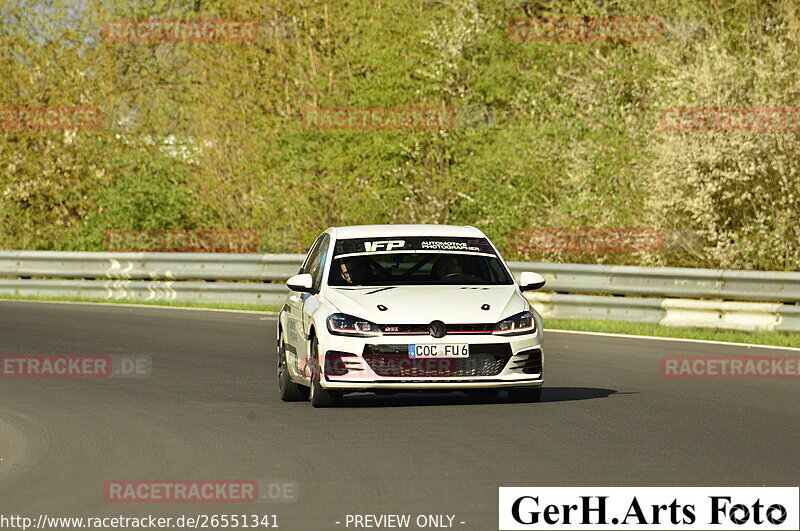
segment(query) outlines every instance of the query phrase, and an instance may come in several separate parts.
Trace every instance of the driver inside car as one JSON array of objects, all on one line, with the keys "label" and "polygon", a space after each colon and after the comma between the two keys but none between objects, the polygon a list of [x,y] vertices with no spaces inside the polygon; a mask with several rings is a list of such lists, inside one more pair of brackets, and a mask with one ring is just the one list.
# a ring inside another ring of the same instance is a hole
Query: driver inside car
[{"label": "driver inside car", "polygon": [[364,280],[364,276],[363,266],[360,260],[353,258],[346,258],[341,261],[340,266],[341,276],[346,284],[354,285]]},{"label": "driver inside car", "polygon": [[449,275],[464,273],[463,270],[456,257],[445,255],[438,259],[433,269],[433,274],[436,279],[441,279]]}]

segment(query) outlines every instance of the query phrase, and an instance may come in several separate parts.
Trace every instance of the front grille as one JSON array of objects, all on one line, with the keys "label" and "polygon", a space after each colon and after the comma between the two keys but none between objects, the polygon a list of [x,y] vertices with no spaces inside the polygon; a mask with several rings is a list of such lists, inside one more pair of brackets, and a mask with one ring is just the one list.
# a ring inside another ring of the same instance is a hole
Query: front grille
[{"label": "front grille", "polygon": [[511,350],[509,344],[483,344],[479,345],[470,345],[470,354],[468,358],[452,358],[430,359],[408,358],[408,345],[367,345],[364,349],[363,357],[377,375],[387,377],[461,377],[494,376],[498,374],[503,370],[511,356]]},{"label": "front grille", "polygon": [[448,333],[461,333],[484,334],[491,334],[495,324],[450,324],[452,325],[447,325]]},{"label": "front grille", "polygon": [[[380,326],[384,334],[391,335],[430,335],[428,324],[387,324]],[[493,330],[494,324],[446,324],[447,334],[491,334]]]},{"label": "front grille", "polygon": [[380,327],[384,334],[411,335],[429,335],[428,325],[398,324],[394,325],[381,325]]}]

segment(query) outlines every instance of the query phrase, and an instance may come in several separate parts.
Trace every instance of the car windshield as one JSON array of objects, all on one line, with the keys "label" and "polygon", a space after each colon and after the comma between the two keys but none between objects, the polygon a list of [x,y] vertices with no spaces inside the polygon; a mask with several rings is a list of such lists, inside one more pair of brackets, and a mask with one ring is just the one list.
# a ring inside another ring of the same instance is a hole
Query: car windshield
[{"label": "car windshield", "polygon": [[449,252],[398,252],[353,254],[333,259],[328,283],[332,286],[424,285],[509,285],[514,283],[499,260],[496,256],[480,254],[465,254]]}]

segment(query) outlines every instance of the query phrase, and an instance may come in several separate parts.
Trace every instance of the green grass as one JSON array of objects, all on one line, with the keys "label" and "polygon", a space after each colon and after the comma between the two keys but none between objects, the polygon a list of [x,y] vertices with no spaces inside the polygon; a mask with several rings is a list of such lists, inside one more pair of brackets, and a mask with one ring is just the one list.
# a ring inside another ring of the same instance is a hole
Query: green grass
[{"label": "green grass", "polygon": [[698,328],[670,327],[657,324],[617,321],[607,321],[572,319],[545,319],[545,329],[552,329],[597,332],[632,335],[679,338],[751,344],[756,345],[768,345],[800,348],[800,333],[765,331],[750,332],[733,330],[725,330]]},{"label": "green grass", "polygon": [[277,305],[263,305],[228,303],[192,302],[168,301],[146,301],[130,299],[80,298],[82,297],[54,296],[22,296],[10,294],[0,293],[0,301],[5,300],[23,300],[61,302],[73,302],[96,303],[119,304],[126,304],[150,306],[161,306],[181,308],[197,308],[220,309],[263,312],[266,313],[276,313],[280,310],[281,306]]}]

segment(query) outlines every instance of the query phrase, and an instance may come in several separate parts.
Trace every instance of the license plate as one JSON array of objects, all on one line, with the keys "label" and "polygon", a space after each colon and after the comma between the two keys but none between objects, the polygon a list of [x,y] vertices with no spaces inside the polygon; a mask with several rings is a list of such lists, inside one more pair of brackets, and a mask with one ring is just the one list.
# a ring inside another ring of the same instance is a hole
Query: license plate
[{"label": "license plate", "polygon": [[409,358],[464,358],[469,357],[469,344],[409,344],[408,350],[409,354]]}]

